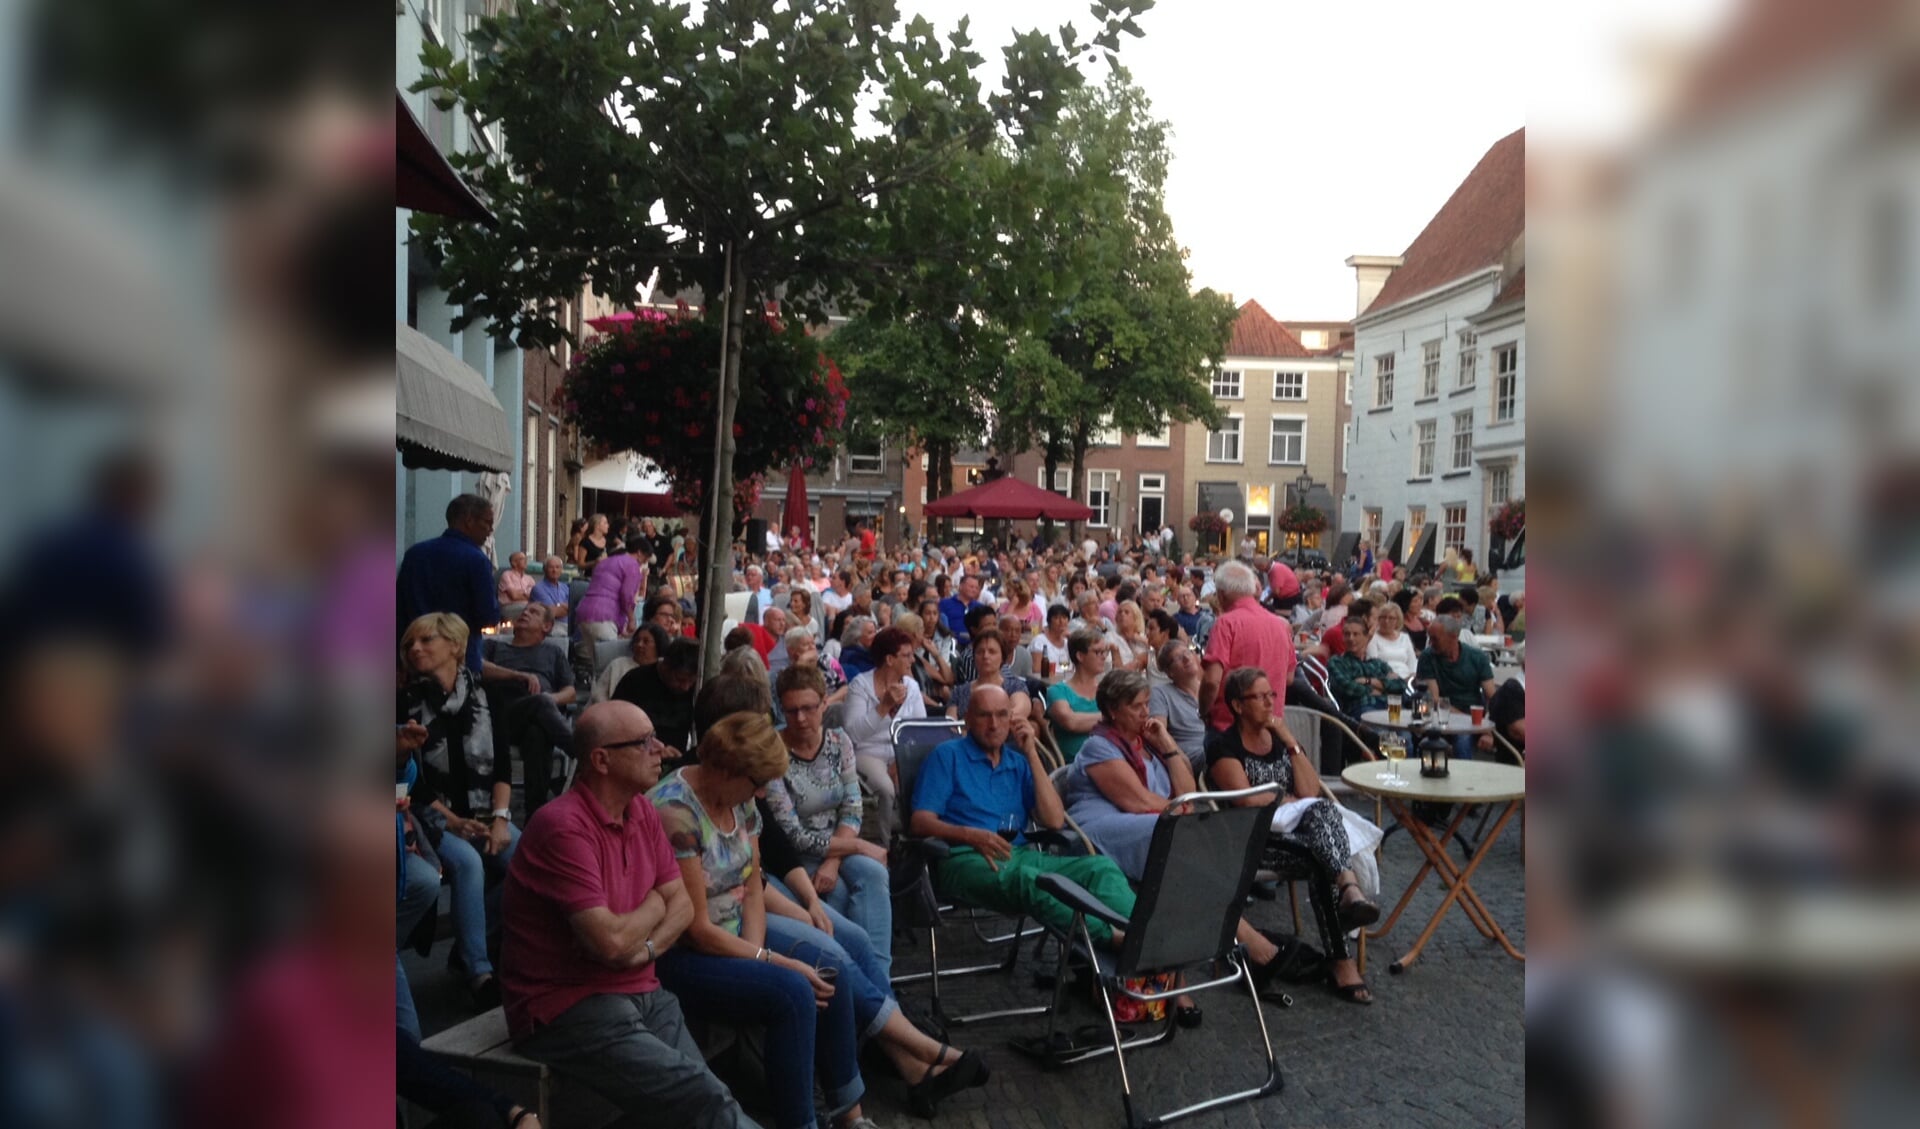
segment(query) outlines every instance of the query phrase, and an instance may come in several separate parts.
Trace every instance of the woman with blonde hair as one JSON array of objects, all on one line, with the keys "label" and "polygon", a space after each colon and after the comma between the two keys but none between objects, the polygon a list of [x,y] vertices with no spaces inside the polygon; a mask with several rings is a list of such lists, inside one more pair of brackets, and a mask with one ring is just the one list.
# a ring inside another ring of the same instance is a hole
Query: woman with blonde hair
[{"label": "woman with blonde hair", "polygon": [[1419,657],[1410,636],[1405,632],[1405,616],[1399,603],[1390,600],[1382,603],[1374,614],[1374,634],[1367,647],[1365,658],[1383,660],[1398,678],[1405,680],[1412,678]]},{"label": "woman with blonde hair", "polygon": [[1144,616],[1138,603],[1130,599],[1119,602],[1116,607],[1113,628],[1105,634],[1106,640],[1114,646],[1113,670],[1146,671],[1151,648],[1145,637]]},{"label": "woman with blonde hair", "polygon": [[489,870],[503,873],[519,837],[510,819],[511,769],[497,766],[487,698],[465,662],[468,628],[460,617],[442,612],[419,616],[406,630],[401,643],[407,677],[399,697],[399,720],[424,725],[429,736],[415,754],[420,772],[408,795],[409,808],[451,879],[455,963],[461,967],[476,1004],[489,1008],[499,1003],[498,987],[486,944],[485,876]]}]

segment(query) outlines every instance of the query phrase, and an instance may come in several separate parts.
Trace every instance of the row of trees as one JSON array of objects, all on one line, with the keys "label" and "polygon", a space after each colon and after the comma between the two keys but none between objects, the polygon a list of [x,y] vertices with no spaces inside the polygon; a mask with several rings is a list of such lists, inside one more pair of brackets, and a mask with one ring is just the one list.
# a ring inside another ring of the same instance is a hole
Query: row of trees
[{"label": "row of trees", "polygon": [[1221,361],[1235,313],[1230,300],[1207,289],[1196,293],[1163,203],[1169,155],[1167,127],[1152,117],[1146,95],[1117,71],[1103,86],[1076,89],[1059,120],[1028,145],[983,154],[971,167],[976,195],[992,222],[980,229],[975,253],[965,260],[931,263],[902,289],[898,306],[872,306],[833,337],[853,394],[852,418],[875,437],[927,454],[930,501],[948,492],[954,452],[965,447],[1042,451],[1048,484],[1060,464],[1070,466],[1070,493],[1080,496],[1088,447],[1103,426],[1140,434],[1198,419],[1218,427],[1219,414],[1204,378],[1204,367]]},{"label": "row of trees", "polygon": [[[508,153],[452,158],[486,195],[499,223],[490,229],[415,216],[413,232],[439,264],[439,281],[462,312],[456,329],[479,317],[523,347],[549,347],[569,338],[555,311],[584,288],[627,306],[651,276],[670,291],[699,287],[721,343],[703,430],[715,438],[704,543],[721,544],[735,477],[771,468],[736,466],[735,435],[749,313],[777,300],[785,315],[822,323],[829,309],[862,311],[832,347],[844,356],[856,420],[882,438],[921,445],[944,468],[959,445],[1046,446],[1050,463],[1071,459],[1077,484],[1088,440],[1102,419],[1136,432],[1214,411],[1195,378],[1201,362],[1222,352],[1233,311],[1220,297],[1193,294],[1160,199],[1167,165],[1166,134],[1118,68],[1117,51],[1153,0],[1091,0],[1091,28],[1021,33],[1003,51],[1004,79],[987,91],[965,20],[943,40],[923,17],[903,21],[894,0],[708,0],[696,19],[688,4],[653,0],[525,0],[477,25],[464,59],[433,43],[424,48],[422,88],[447,109],[459,102],[480,125],[503,124]],[[727,582],[725,554],[708,554],[701,623],[717,623]],[[1082,68],[1103,62],[1116,76],[1102,88],[1089,88]],[[718,664],[720,633],[706,630],[710,668]]]}]

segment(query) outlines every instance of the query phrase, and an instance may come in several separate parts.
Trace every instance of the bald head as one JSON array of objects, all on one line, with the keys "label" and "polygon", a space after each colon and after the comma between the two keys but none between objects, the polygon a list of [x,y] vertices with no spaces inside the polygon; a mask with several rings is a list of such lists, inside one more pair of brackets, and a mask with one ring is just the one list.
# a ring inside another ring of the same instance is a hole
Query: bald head
[{"label": "bald head", "polygon": [[968,733],[981,748],[993,752],[1005,745],[1011,730],[1010,700],[1008,694],[1000,687],[976,685],[969,698],[965,719]]},{"label": "bald head", "polygon": [[578,764],[584,768],[590,761],[590,753],[595,749],[651,731],[652,725],[646,713],[637,706],[625,701],[611,700],[589,706],[573,723],[572,752]]}]

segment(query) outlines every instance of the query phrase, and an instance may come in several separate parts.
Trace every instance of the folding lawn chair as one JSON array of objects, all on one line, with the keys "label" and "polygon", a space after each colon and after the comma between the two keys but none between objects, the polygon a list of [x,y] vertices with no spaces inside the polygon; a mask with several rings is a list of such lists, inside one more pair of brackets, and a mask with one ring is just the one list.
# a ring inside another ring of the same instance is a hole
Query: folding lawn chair
[{"label": "folding lawn chair", "polygon": [[[1250,959],[1235,937],[1242,910],[1267,842],[1271,808],[1230,806],[1232,800],[1275,790],[1272,785],[1231,792],[1187,794],[1173,801],[1197,805],[1188,815],[1162,815],[1156,823],[1136,904],[1130,917],[1119,913],[1061,874],[1041,875],[1038,886],[1074,910],[1069,932],[1075,943],[1063,947],[1046,1034],[1014,1042],[1015,1047],[1053,1066],[1065,1066],[1112,1052],[1119,1070],[1123,1103],[1128,1129],[1159,1125],[1236,1102],[1267,1097],[1282,1090],[1283,1082],[1250,969]],[[1144,1002],[1169,1001],[1182,994],[1229,987],[1244,982],[1262,1037],[1266,1070],[1261,1084],[1144,1119],[1135,1110],[1125,1051],[1172,1041],[1178,1024],[1163,1020],[1157,1033],[1123,1039],[1109,995],[1116,992]],[[1070,954],[1092,963],[1109,1042],[1077,1045],[1060,1027]],[[1142,978],[1203,968],[1213,978],[1160,991],[1138,991],[1128,984]],[[1091,915],[1125,933],[1118,953],[1095,949],[1085,920]],[[1227,803],[1217,810],[1205,810],[1204,801]]]}]

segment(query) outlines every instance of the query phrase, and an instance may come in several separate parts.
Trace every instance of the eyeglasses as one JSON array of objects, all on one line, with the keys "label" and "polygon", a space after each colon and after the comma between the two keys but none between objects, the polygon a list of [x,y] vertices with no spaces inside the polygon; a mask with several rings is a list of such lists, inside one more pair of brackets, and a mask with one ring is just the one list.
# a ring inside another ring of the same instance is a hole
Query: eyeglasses
[{"label": "eyeglasses", "polygon": [[620,742],[606,744],[602,747],[609,750],[632,748],[639,748],[645,751],[651,751],[657,748],[665,748],[664,743],[658,739],[657,732],[650,732],[644,736]]}]

